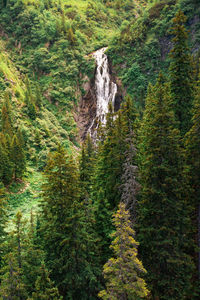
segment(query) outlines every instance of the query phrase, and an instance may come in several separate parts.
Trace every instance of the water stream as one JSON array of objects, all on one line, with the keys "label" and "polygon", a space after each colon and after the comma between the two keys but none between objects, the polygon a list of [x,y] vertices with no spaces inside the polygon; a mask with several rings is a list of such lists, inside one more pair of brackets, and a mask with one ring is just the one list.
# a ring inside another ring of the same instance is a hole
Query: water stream
[{"label": "water stream", "polygon": [[106,118],[106,114],[108,111],[108,105],[111,101],[114,107],[114,102],[117,91],[117,85],[113,82],[112,82],[110,78],[108,60],[107,55],[103,52],[105,52],[107,48],[103,48],[93,53],[93,55],[96,61],[97,67],[95,79],[95,86],[97,102],[97,116],[101,121],[101,122],[105,124]]},{"label": "water stream", "polygon": [[[117,85],[113,82],[112,82],[110,77],[108,60],[107,56],[105,53],[107,47],[100,49],[93,53],[93,55],[96,61],[97,68],[96,69],[95,82],[96,102],[97,100],[96,107],[96,117],[95,119],[99,120],[103,124],[107,123],[106,122],[106,115],[108,112],[108,105],[111,101],[112,103],[114,108],[115,97],[117,92]],[[92,130],[94,130],[94,124],[95,120],[93,120],[93,122],[89,129],[90,134],[92,134]]]}]

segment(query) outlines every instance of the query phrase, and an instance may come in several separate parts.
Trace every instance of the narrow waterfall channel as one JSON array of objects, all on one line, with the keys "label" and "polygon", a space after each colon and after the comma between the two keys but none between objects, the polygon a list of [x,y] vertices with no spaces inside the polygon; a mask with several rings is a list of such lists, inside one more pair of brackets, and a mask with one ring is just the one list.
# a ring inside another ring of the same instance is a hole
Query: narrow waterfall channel
[{"label": "narrow waterfall channel", "polygon": [[105,118],[108,111],[108,105],[111,101],[114,107],[115,94],[116,96],[117,90],[117,85],[113,82],[112,82],[110,78],[108,60],[107,55],[103,52],[105,52],[107,48],[103,48],[93,53],[93,55],[96,61],[97,67],[95,79],[95,85],[97,101],[97,116],[101,121],[101,122],[105,124],[106,118]]},{"label": "narrow waterfall channel", "polygon": [[111,101],[113,105],[114,108],[115,102],[115,98],[117,91],[117,84],[113,83],[110,77],[108,60],[107,56],[105,52],[107,48],[105,47],[93,53],[93,57],[95,58],[97,67],[96,69],[95,80],[95,84],[96,102],[97,100],[96,107],[96,116],[91,125],[88,131],[89,131],[92,136],[94,136],[93,132],[95,128],[95,120],[101,121],[102,125],[106,123],[106,115],[108,112],[108,105]]}]

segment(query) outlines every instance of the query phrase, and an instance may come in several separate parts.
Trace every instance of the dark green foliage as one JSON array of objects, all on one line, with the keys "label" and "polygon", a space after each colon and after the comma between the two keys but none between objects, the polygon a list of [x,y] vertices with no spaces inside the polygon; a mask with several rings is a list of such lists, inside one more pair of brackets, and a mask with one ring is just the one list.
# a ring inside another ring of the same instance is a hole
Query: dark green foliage
[{"label": "dark green foliage", "polygon": [[1,278],[0,296],[6,299],[20,300],[27,299],[27,294],[24,283],[23,282],[21,270],[18,265],[16,258],[13,254],[14,253],[9,253],[4,257],[4,261],[6,265],[2,270],[1,268],[1,272],[4,272],[4,274]]},{"label": "dark green foliage", "polygon": [[[36,117],[36,110],[35,97],[33,95],[30,83],[28,77],[26,77],[26,87],[25,98],[25,102],[27,106],[28,111],[28,115],[33,121]],[[39,100],[40,103],[40,99],[38,99],[38,91],[37,93],[37,101]]]},{"label": "dark green foliage", "polygon": [[[191,190],[191,194],[190,201],[192,205],[192,212],[191,217],[193,225],[193,237],[194,241],[191,245],[192,253],[194,257],[196,268],[196,272],[194,275],[194,283],[196,284],[198,281],[200,261],[200,256],[198,248],[200,245],[199,237],[198,236],[200,228],[199,226],[200,222],[199,210],[200,202],[199,203],[200,195],[200,189],[199,185],[200,179],[200,81],[198,81],[195,93],[195,101],[193,106],[192,115],[193,113],[192,122],[192,126],[190,130],[186,133],[185,138],[185,142],[186,172],[187,176]],[[197,289],[197,295],[199,294]]]},{"label": "dark green foliage", "polygon": [[[167,56],[172,46],[170,34],[178,36],[177,31],[170,32],[173,17],[179,7],[187,14],[188,20],[185,26],[190,29],[189,42],[197,64],[199,53],[199,6],[197,0],[123,1],[92,0],[88,1],[22,0],[1,0],[0,5],[0,102],[2,110],[0,124],[0,187],[6,186],[5,190],[9,193],[10,215],[26,199],[25,214],[29,210],[34,197],[34,208],[40,189],[39,183],[31,182],[30,173],[45,169],[41,208],[36,231],[32,217],[30,226],[24,226],[21,214],[16,217],[13,232],[8,223],[7,236],[4,231],[4,203],[0,201],[0,256],[1,278],[0,298],[22,300],[56,299],[77,300],[95,300],[99,291],[106,287],[101,273],[103,264],[119,250],[118,246],[127,246],[129,238],[113,240],[112,215],[120,202],[124,202],[131,215],[131,226],[137,229],[141,245],[141,257],[148,272],[146,279],[149,283],[154,299],[198,299],[198,291],[196,287],[197,273],[193,272],[193,265],[190,254],[197,265],[197,210],[199,203],[199,104],[195,106],[190,129],[185,138],[185,165],[178,126],[182,136],[190,127],[189,123],[192,98],[192,72],[186,30],[180,25],[181,43],[174,42],[171,58],[171,75],[172,99],[170,93],[170,88],[161,77],[156,85],[150,89],[142,129],[138,130],[139,119],[133,107],[133,99],[141,116],[148,82],[154,82],[160,69],[167,71],[169,60]],[[73,160],[62,147],[57,148],[58,143],[63,143],[65,148],[77,158],[79,140],[74,115],[75,107],[86,93],[85,82],[93,86],[95,67],[91,52],[107,46],[111,73],[119,83],[118,91],[120,95],[130,94],[118,113],[114,113],[110,105],[106,126],[99,124],[97,145],[88,137],[83,145],[78,168]],[[133,280],[125,287],[117,270],[125,270],[126,279],[131,279],[133,268],[129,256],[124,255],[124,269],[114,260],[110,260],[105,272],[120,292],[114,298],[136,299]],[[140,163],[140,186],[138,182],[137,153],[137,140],[140,140],[138,159]],[[196,104],[199,102],[199,89],[197,88]],[[173,106],[177,110],[175,120],[172,111]],[[184,17],[179,14],[179,21],[184,23]],[[121,288],[127,292],[121,298]],[[138,253],[134,242],[133,253]],[[51,153],[46,164],[49,149]],[[111,243],[117,247],[109,248]],[[189,225],[192,218],[193,228]]]},{"label": "dark green foliage", "polygon": [[114,115],[112,105],[110,105],[108,115],[107,113],[106,125],[104,129],[104,140],[99,145],[97,162],[96,169],[96,177],[97,191],[104,192],[104,197],[108,202],[112,210],[119,202],[120,198],[120,192],[119,188],[120,184],[120,176],[122,172],[122,161],[121,159],[124,153],[123,143],[121,133],[121,118],[117,118],[116,123],[114,120]]},{"label": "dark green foliage", "polygon": [[22,178],[24,173],[26,169],[25,145],[23,137],[20,128],[14,129],[12,117],[12,108],[10,102],[10,96],[6,92],[1,112],[1,122],[0,143],[0,156],[1,160],[0,173],[0,179],[5,185],[10,183],[13,179]]},{"label": "dark green foliage", "polygon": [[190,53],[187,40],[188,36],[184,25],[186,21],[186,18],[180,10],[176,15],[173,21],[172,33],[174,37],[172,40],[173,44],[173,47],[170,53],[171,62],[169,72],[170,70],[170,80],[171,94],[173,99],[173,103],[175,115],[181,134],[185,134],[190,127],[191,117],[191,108],[193,100],[192,71],[192,66]]},{"label": "dark green foliage", "polygon": [[95,177],[94,178],[95,181],[93,194],[95,205],[96,230],[100,238],[101,253],[101,260],[103,264],[105,263],[111,254],[109,247],[111,241],[110,234],[113,229],[111,218],[112,213],[121,199],[131,211],[132,219],[135,216],[136,202],[135,196],[138,189],[138,185],[135,179],[137,167],[136,168],[134,159],[136,151],[134,146],[135,140],[134,129],[135,131],[135,122],[136,115],[129,96],[123,106],[116,116],[112,111],[112,106],[110,105],[108,114],[107,115],[107,122],[105,126],[99,126],[98,131],[99,131],[98,136],[100,139],[98,149]]},{"label": "dark green foliage", "polygon": [[35,101],[36,105],[40,110],[42,106],[42,97],[40,88],[38,84],[36,86]]},{"label": "dark green foliage", "polygon": [[81,199],[82,200],[86,202],[86,204],[87,204],[91,194],[92,190],[94,172],[95,162],[95,157],[94,146],[90,136],[88,135],[85,142],[83,143],[82,147],[80,160],[79,164],[80,176]]},{"label": "dark green foliage", "polygon": [[1,112],[1,128],[3,133],[9,135],[11,138],[13,134],[13,127],[11,115],[10,94],[6,93],[5,96]]},{"label": "dark green foliage", "polygon": [[29,297],[34,292],[37,290],[36,282],[39,276],[43,276],[43,263],[45,254],[44,253],[41,249],[40,245],[38,244],[37,243],[36,230],[34,222],[34,220],[32,212],[31,213],[31,218],[29,227],[25,237],[24,244],[25,244],[23,256],[23,267],[24,281]]},{"label": "dark green foliage", "polygon": [[10,299],[26,299],[31,296],[33,292],[37,291],[37,287],[34,286],[38,278],[43,275],[42,265],[44,258],[44,253],[39,247],[36,243],[36,238],[35,227],[33,218],[31,213],[31,219],[30,226],[27,228],[22,216],[21,212],[18,212],[15,217],[14,222],[14,229],[8,233],[6,239],[4,237],[3,243],[1,246],[1,251],[4,254],[1,269],[1,282],[0,295],[3,297],[14,297]]},{"label": "dark green foliage", "polygon": [[94,245],[90,239],[91,237],[87,232],[87,227],[84,206],[79,200],[80,194],[77,167],[71,158],[67,157],[63,148],[59,147],[55,153],[50,155],[45,172],[46,181],[43,186],[44,201],[42,203],[42,216],[43,222],[42,227],[42,231],[44,242],[44,248],[46,252],[47,265],[51,271],[51,277],[55,283],[59,290],[60,294],[64,296],[64,299],[93,299],[93,295],[98,285],[96,279],[95,269],[96,262],[90,260],[94,255]]},{"label": "dark green foliage", "polygon": [[14,230],[9,235],[7,239],[4,244],[4,256],[3,265],[1,269],[1,283],[0,294],[3,298],[5,297],[18,300],[26,299],[27,295],[27,291],[25,287],[23,270],[22,266],[24,262],[23,259],[23,255],[24,239],[25,235],[24,230],[24,223],[22,219],[22,215],[19,211],[16,215],[14,222]]},{"label": "dark green foliage", "polygon": [[49,273],[45,267],[45,266],[46,265],[42,264],[40,272],[40,275],[37,279],[35,284],[36,288],[36,292],[33,293],[31,298],[29,299],[34,300],[60,300],[63,298],[59,296],[58,289],[54,287],[53,283],[50,279],[49,277]]},{"label": "dark green foliage", "polygon": [[95,231],[99,239],[98,243],[100,251],[99,255],[101,265],[102,267],[111,255],[112,253],[109,247],[111,243],[111,237],[110,235],[113,229],[112,223],[111,218],[112,220],[112,211],[108,202],[102,189],[101,188],[98,192],[98,197],[95,201],[95,209],[94,213],[95,217]]},{"label": "dark green foliage", "polygon": [[3,187],[1,181],[0,184],[0,269],[2,266],[2,260],[3,250],[2,245],[4,241],[6,236],[5,229],[5,224],[7,215],[6,206],[6,202],[5,197],[6,199],[5,192],[5,191]]},{"label": "dark green foliage", "polygon": [[2,133],[0,136],[0,157],[1,161],[0,170],[0,176],[1,180],[5,185],[9,184],[12,180],[13,170],[13,166],[12,162],[9,157],[9,154],[6,143],[6,138],[8,138],[8,136],[4,136]]},{"label": "dark green foliage", "polygon": [[165,83],[161,74],[155,86],[149,86],[145,112],[141,129],[140,158],[140,178],[141,190],[139,206],[139,239],[141,246],[141,256],[145,267],[149,272],[147,279],[153,297],[161,299],[185,299],[187,295],[191,296],[191,276],[193,268],[191,257],[187,253],[188,246],[191,241],[188,234],[190,229],[188,221],[189,212],[187,187],[183,173],[183,154],[180,145],[180,137],[179,132],[175,125],[174,115],[171,109],[171,99],[168,85]]},{"label": "dark green foliage", "polygon": [[136,178],[138,173],[137,170],[136,155],[137,151],[136,147],[137,141],[137,120],[136,122],[137,115],[132,102],[131,98],[128,96],[125,101],[122,105],[121,112],[121,117],[123,121],[122,127],[123,135],[124,152],[124,156],[122,160],[123,164],[122,165],[121,184],[120,188],[121,192],[121,201],[125,203],[127,209],[129,209],[132,221],[135,222],[136,218],[137,204],[136,194],[137,195],[139,189],[139,185]]},{"label": "dark green foliage", "polygon": [[[13,177],[14,181],[16,178],[22,178],[23,175],[26,169],[26,162],[25,153],[23,148],[23,144],[22,140],[19,140],[17,136],[18,135],[14,135],[12,139],[11,148],[10,158],[13,166]],[[22,142],[22,144],[19,143]]]}]

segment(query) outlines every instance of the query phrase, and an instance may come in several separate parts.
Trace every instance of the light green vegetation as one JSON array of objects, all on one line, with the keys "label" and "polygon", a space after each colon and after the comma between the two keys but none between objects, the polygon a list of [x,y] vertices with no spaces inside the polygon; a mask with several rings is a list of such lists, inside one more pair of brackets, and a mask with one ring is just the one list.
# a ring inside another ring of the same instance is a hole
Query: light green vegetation
[{"label": "light green vegetation", "polygon": [[41,172],[37,172],[34,168],[30,167],[28,167],[26,177],[24,181],[20,183],[14,183],[8,188],[7,199],[9,207],[8,211],[9,217],[9,222],[7,225],[7,231],[11,230],[13,225],[12,222],[13,218],[19,210],[20,211],[21,211],[24,219],[29,220],[30,218],[30,214],[31,212],[36,216],[39,211],[39,205],[38,207],[39,202],[41,199],[41,192],[42,176]]},{"label": "light green vegetation", "polygon": [[147,6],[143,11],[142,15],[138,18],[132,18],[123,22],[120,28],[120,31],[116,33],[115,37],[110,43],[108,54],[111,59],[118,77],[122,80],[123,85],[126,89],[127,93],[131,95],[138,106],[143,110],[148,82],[155,83],[159,69],[166,73],[168,72],[169,62],[168,54],[172,46],[171,40],[172,34],[170,30],[172,24],[172,20],[177,10],[181,9],[185,14],[187,18],[186,26],[192,33],[189,37],[189,42],[194,54],[195,61],[198,61],[200,54],[200,38],[200,26],[198,20],[199,11],[200,9],[198,1],[194,0],[149,0]]},{"label": "light green vegetation", "polygon": [[[7,84],[14,94],[18,95],[19,100],[20,98],[23,99],[24,97],[24,87],[22,81],[18,78],[20,78],[20,74],[18,70],[16,68],[13,63],[10,59],[9,55],[6,50],[4,41],[0,39],[0,85],[4,83],[5,81],[3,82],[2,78],[4,75],[4,81],[5,79],[7,80]],[[1,94],[1,87],[0,89],[0,96]]]}]

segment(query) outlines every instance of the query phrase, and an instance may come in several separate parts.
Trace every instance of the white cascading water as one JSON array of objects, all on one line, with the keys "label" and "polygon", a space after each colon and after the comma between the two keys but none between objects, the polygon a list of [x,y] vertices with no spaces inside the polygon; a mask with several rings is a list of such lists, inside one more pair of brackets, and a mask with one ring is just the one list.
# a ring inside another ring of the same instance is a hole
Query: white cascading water
[{"label": "white cascading water", "polygon": [[108,111],[108,105],[111,101],[114,107],[114,102],[117,91],[117,85],[113,82],[111,82],[110,78],[108,62],[108,58],[104,52],[105,52],[107,48],[103,48],[93,53],[93,55],[96,61],[97,67],[95,79],[96,96],[97,100],[97,116],[101,121],[104,125],[105,124],[106,118],[105,118]]},{"label": "white cascading water", "polygon": [[[96,118],[101,121],[102,125],[106,123],[106,115],[108,112],[108,105],[111,101],[113,105],[114,108],[115,97],[117,92],[117,85],[113,82],[111,81],[109,71],[109,67],[107,55],[103,52],[105,52],[107,48],[105,47],[93,53],[93,57],[95,58],[97,67],[96,72],[95,78],[95,82],[96,100],[97,100],[96,107]],[[92,124],[89,129],[90,135],[92,130],[94,123],[95,120],[93,120]]]}]

